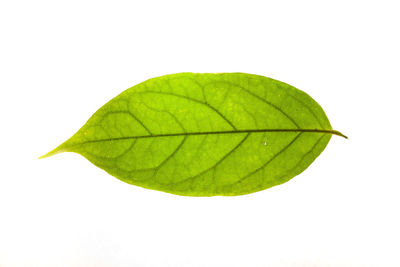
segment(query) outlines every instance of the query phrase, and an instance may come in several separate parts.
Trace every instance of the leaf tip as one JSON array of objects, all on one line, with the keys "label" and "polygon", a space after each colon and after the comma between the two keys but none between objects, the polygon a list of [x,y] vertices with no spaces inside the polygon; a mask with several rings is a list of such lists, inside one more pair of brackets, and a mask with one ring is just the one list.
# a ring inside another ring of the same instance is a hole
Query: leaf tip
[{"label": "leaf tip", "polygon": [[65,152],[65,150],[60,147],[62,146],[60,146],[58,147],[53,150],[52,150],[49,152],[37,158],[40,159],[41,159],[49,157],[59,153]]},{"label": "leaf tip", "polygon": [[37,159],[41,159],[46,158],[51,156],[53,154],[48,153],[46,154],[45,154],[37,158]]},{"label": "leaf tip", "polygon": [[53,151],[49,152],[37,158],[40,159],[41,159],[49,157],[57,153],[53,153],[51,152]]}]

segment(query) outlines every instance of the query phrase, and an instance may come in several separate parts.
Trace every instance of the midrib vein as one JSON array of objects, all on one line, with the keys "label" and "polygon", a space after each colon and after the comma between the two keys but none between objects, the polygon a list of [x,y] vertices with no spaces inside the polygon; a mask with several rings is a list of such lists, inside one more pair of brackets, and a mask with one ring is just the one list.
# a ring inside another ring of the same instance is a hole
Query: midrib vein
[{"label": "midrib vein", "polygon": [[207,135],[222,134],[229,134],[252,133],[256,133],[279,132],[299,132],[320,133],[331,134],[343,137],[347,139],[348,137],[338,131],[334,130],[312,129],[249,129],[245,130],[236,130],[216,131],[194,132],[171,133],[169,134],[158,134],[148,135],[132,136],[120,137],[104,139],[90,140],[85,141],[79,144],[112,141],[132,139],[152,138],[163,137],[187,136]]}]

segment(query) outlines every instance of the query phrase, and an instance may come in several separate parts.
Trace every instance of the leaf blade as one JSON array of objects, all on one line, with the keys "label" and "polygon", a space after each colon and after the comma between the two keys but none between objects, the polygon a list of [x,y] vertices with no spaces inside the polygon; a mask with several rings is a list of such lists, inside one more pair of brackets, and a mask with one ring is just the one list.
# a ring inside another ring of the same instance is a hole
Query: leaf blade
[{"label": "leaf blade", "polygon": [[99,109],[75,135],[44,157],[60,152],[69,151],[81,154],[94,164],[116,177],[126,182],[144,187],[181,195],[200,196],[225,195],[238,195],[259,191],[285,182],[305,170],[325,148],[332,134],[343,136],[340,132],[333,130],[323,110],[310,96],[291,86],[269,78],[255,75],[239,73],[209,74],[179,73],[151,79],[128,89]]}]

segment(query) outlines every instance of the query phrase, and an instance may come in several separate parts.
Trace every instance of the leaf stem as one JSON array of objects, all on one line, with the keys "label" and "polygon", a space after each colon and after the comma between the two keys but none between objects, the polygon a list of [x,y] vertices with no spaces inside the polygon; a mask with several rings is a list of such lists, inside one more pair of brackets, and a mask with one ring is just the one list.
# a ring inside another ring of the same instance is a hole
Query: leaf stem
[{"label": "leaf stem", "polygon": [[[86,141],[79,144],[88,143],[100,142],[111,141],[123,140],[130,139],[146,138],[165,137],[180,136],[199,135],[225,134],[250,133],[275,132],[303,132],[318,133],[322,133],[331,134],[343,137],[347,139],[349,138],[340,132],[335,130],[311,129],[249,129],[245,130],[236,130],[201,132],[187,132],[164,134],[157,134],[137,136],[133,136],[119,137],[107,139],[103,139],[93,140]],[[65,144],[62,144],[57,148],[42,156],[38,158],[40,159],[45,158],[59,153],[68,151],[69,150],[64,148]]]},{"label": "leaf stem", "polygon": [[110,141],[130,139],[148,138],[165,137],[181,136],[198,135],[228,134],[249,133],[277,132],[303,132],[318,133],[322,133],[331,134],[343,137],[347,139],[349,138],[340,132],[335,130],[311,129],[245,129],[243,130],[233,130],[219,131],[197,132],[185,132],[177,133],[155,134],[149,135],[133,136],[119,137],[107,139],[102,139],[86,141],[83,143],[88,143],[106,141]]}]

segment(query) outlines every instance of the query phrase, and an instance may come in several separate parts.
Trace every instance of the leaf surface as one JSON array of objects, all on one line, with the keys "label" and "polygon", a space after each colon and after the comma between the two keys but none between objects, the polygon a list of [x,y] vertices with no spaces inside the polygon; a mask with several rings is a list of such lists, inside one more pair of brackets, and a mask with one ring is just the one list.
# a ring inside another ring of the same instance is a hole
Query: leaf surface
[{"label": "leaf surface", "polygon": [[121,180],[139,186],[180,195],[196,196],[239,195],[255,192],[286,182],[306,169],[325,148],[333,134],[346,137],[339,132],[333,130],[322,108],[307,94],[287,84],[262,76],[240,73],[203,74],[189,73],[179,73],[151,79],[126,90],[99,109],[75,135],[55,149],[42,157],[62,152],[75,152],[81,154],[94,164]]}]

